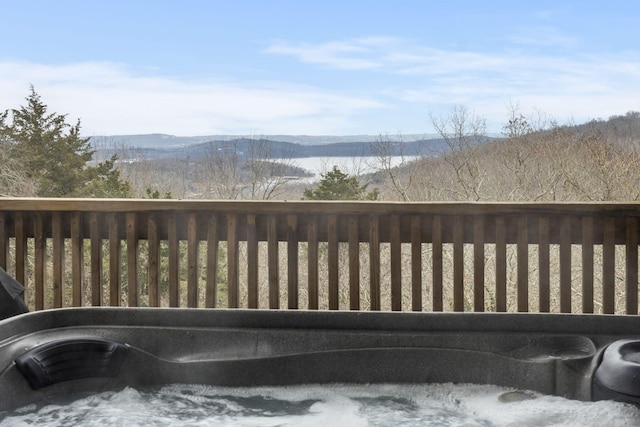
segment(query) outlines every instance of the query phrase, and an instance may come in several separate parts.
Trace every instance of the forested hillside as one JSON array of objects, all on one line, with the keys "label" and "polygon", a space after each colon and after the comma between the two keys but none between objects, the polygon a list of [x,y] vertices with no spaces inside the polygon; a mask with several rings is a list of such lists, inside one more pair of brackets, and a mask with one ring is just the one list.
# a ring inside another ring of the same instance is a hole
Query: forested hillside
[{"label": "forested hillside", "polygon": [[382,198],[387,200],[518,201],[636,201],[640,199],[640,113],[630,112],[625,115],[578,125],[560,126],[550,120],[543,121],[514,113],[504,126],[504,138],[488,141],[483,138],[483,121],[460,108],[451,116],[435,122],[448,147],[442,155],[422,158],[398,168],[384,170],[376,175],[375,182],[383,189]]},{"label": "forested hillside", "polygon": [[48,112],[46,105],[33,88],[25,106],[0,113],[0,182],[4,196],[105,197],[163,197],[217,199],[301,199],[306,190],[313,191],[315,183],[310,181],[311,173],[301,168],[296,160],[305,157],[352,157],[355,163],[367,155],[367,173],[357,173],[355,177],[359,183],[379,192],[378,200],[433,201],[635,201],[640,199],[640,112],[633,112],[581,124],[561,125],[542,115],[527,117],[515,110],[509,112],[500,138],[488,137],[484,119],[461,107],[454,109],[449,116],[430,119],[439,138],[427,139],[409,139],[400,135],[381,135],[369,141],[306,145],[291,142],[246,138],[202,142],[184,147],[160,150],[119,145],[105,146],[105,141],[81,137],[80,123],[67,124],[65,115]]},{"label": "forested hillside", "polygon": [[227,141],[212,141],[183,148],[179,153],[155,155],[144,150],[119,147],[115,152],[121,159],[136,158],[133,162],[120,162],[117,167],[131,184],[136,196],[145,197],[145,189],[152,188],[162,193],[184,198],[259,199],[299,199],[312,185],[294,178],[303,178],[309,175],[297,166],[296,158],[306,155],[328,156],[335,153],[361,161],[360,156],[369,155],[368,166],[377,172],[356,176],[360,182],[380,191],[379,200],[434,201],[634,201],[640,199],[640,113],[634,112],[581,124],[559,125],[552,119],[539,116],[527,117],[513,110],[507,118],[500,138],[489,137],[485,129],[484,119],[458,107],[447,117],[431,119],[440,137],[426,141],[407,140],[402,135],[382,135],[366,143],[345,143],[326,146],[300,146],[257,139],[238,139]]}]

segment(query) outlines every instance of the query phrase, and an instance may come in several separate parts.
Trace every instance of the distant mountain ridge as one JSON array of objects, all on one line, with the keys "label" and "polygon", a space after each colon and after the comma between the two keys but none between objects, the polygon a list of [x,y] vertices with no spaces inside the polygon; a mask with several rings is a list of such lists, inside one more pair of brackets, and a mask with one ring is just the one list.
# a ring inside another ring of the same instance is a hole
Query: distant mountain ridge
[{"label": "distant mountain ridge", "polygon": [[[296,143],[302,145],[319,145],[335,143],[372,142],[380,138],[380,135],[322,135],[318,136],[312,135],[219,135],[197,136],[177,136],[155,133],[151,134],[93,136],[91,140],[100,141],[100,145],[116,145],[139,148],[154,148],[158,149],[183,147],[213,141],[228,141],[240,139],[261,139],[282,142]],[[440,138],[435,134],[409,134],[401,136],[404,141],[424,140]],[[398,135],[389,135],[390,139],[399,139]]]},{"label": "distant mountain ridge", "polygon": [[[272,158],[340,157],[363,157],[379,155],[379,136],[364,135],[358,136],[272,136],[268,138],[230,137],[211,139],[216,137],[175,137],[158,134],[144,135],[100,137],[91,138],[94,146],[103,158],[116,153],[121,160],[127,159],[122,152],[130,152],[132,157],[149,159],[172,158],[199,158],[204,157],[213,150],[228,152],[233,151],[238,157],[248,156],[252,149],[252,144],[263,145],[263,150],[267,146]],[[423,136],[411,135],[402,135],[402,140],[389,136],[384,144],[385,156],[418,156],[438,154],[445,150],[446,144],[442,138],[427,139]],[[289,141],[270,139],[281,138]]]}]

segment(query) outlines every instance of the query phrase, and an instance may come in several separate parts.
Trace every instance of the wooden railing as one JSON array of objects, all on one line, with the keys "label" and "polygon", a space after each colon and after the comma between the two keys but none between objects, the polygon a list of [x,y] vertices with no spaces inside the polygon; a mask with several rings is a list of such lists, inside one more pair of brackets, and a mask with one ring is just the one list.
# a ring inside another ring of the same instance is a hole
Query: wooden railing
[{"label": "wooden railing", "polygon": [[222,307],[380,310],[593,312],[638,314],[638,226],[640,203],[390,203],[368,202],[119,200],[71,199],[0,199],[0,265],[26,287],[25,298],[32,309],[88,305]]}]

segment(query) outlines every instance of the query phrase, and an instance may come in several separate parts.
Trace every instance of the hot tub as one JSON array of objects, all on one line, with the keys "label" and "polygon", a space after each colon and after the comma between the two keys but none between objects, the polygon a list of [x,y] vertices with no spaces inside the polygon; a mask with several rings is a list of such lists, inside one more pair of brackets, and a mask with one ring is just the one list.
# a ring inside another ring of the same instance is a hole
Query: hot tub
[{"label": "hot tub", "polygon": [[640,317],[630,316],[502,313],[410,313],[234,310],[216,309],[72,308],[22,314],[0,321],[0,411],[80,393],[180,383],[241,387],[312,384],[433,383],[462,383],[489,384],[582,400],[611,399],[637,403],[640,392],[638,369],[640,362]]}]

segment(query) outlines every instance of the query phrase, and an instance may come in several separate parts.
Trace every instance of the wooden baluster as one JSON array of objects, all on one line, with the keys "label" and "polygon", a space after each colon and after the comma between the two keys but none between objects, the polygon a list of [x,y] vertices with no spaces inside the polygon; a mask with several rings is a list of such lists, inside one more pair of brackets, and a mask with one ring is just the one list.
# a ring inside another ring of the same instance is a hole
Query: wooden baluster
[{"label": "wooden baluster", "polygon": [[506,247],[507,249],[506,240],[507,222],[504,217],[497,217],[495,221],[495,226],[496,242],[495,246],[496,256],[496,275],[495,279],[496,287],[495,291],[496,297],[496,312],[507,312],[507,283],[506,276],[507,264]]},{"label": "wooden baluster", "polygon": [[358,217],[353,215],[348,217],[348,236],[349,280],[349,306],[351,310],[360,310],[360,245],[358,233]]},{"label": "wooden baluster", "polygon": [[188,307],[198,308],[199,304],[198,275],[198,266],[199,244],[197,233],[197,217],[195,213],[189,213],[187,220],[187,303]]},{"label": "wooden baluster", "polygon": [[64,242],[62,212],[54,212],[52,215],[52,235],[53,279],[53,308],[59,308],[63,307],[64,275],[64,263],[65,257]]},{"label": "wooden baluster", "polygon": [[247,217],[247,247],[248,279],[248,308],[258,308],[259,304],[258,275],[258,241],[257,234],[256,215],[250,214]]},{"label": "wooden baluster", "polygon": [[411,217],[411,291],[412,311],[422,311],[422,227],[422,217],[415,215]]},{"label": "wooden baluster", "polygon": [[102,276],[103,272],[102,265],[103,260],[102,241],[101,228],[100,224],[101,216],[98,212],[90,212],[90,244],[91,258],[90,262],[91,266],[91,306],[101,306],[103,299],[103,289]]},{"label": "wooden baluster", "polygon": [[9,237],[7,221],[8,219],[8,214],[4,212],[0,212],[0,267],[6,271],[8,262],[9,250]]},{"label": "wooden baluster", "polygon": [[529,266],[528,263],[529,259],[528,242],[528,220],[526,216],[522,216],[517,219],[517,282],[517,308],[518,312],[527,312],[529,309],[528,292],[528,280],[529,282],[528,271]]},{"label": "wooden baluster", "polygon": [[297,224],[297,215],[287,215],[287,291],[288,309],[295,309],[299,308],[299,301],[298,288],[299,284],[298,249]]},{"label": "wooden baluster", "polygon": [[179,273],[180,245],[178,237],[178,230],[176,214],[172,213],[167,216],[168,260],[168,275],[169,307],[177,307],[180,305],[179,294],[180,280]]},{"label": "wooden baluster", "polygon": [[279,297],[280,299],[279,272],[279,245],[277,233],[277,219],[275,215],[268,216],[267,233],[267,252],[268,273],[269,295],[269,309],[278,309],[280,306]]},{"label": "wooden baluster", "polygon": [[148,221],[148,245],[149,251],[148,255],[149,259],[148,264],[148,287],[149,307],[156,307],[160,306],[159,282],[160,280],[160,241],[158,233],[158,219],[155,213],[150,213]]},{"label": "wooden baluster", "polygon": [[568,215],[561,219],[560,240],[560,311],[564,313],[569,313],[572,311],[571,278],[571,219]]},{"label": "wooden baluster", "polygon": [[71,251],[72,285],[72,305],[75,307],[79,307],[83,305],[84,273],[84,249],[83,226],[83,216],[82,212],[73,212],[71,215]]},{"label": "wooden baluster", "polygon": [[109,300],[111,306],[120,306],[122,288],[121,285],[121,245],[119,236],[118,217],[116,212],[109,215],[109,269]]},{"label": "wooden baluster", "polygon": [[432,232],[432,253],[433,283],[432,285],[433,293],[432,297],[433,301],[433,311],[443,311],[443,247],[442,232],[441,217],[436,215],[433,219]]},{"label": "wooden baluster", "polygon": [[390,234],[389,238],[390,242],[390,257],[391,279],[391,309],[394,311],[402,311],[402,256],[401,249],[400,226],[400,219],[398,215],[392,215],[390,219]]},{"label": "wooden baluster", "polygon": [[459,216],[455,216],[453,220],[453,286],[453,311],[464,311],[464,244],[463,246],[464,224],[463,219]]},{"label": "wooden baluster", "polygon": [[484,232],[485,222],[484,217],[480,216],[475,216],[473,225],[474,229],[474,283],[473,299],[474,303],[474,311],[479,312],[484,311],[485,300],[484,296],[485,274],[485,252],[484,248],[485,244]]},{"label": "wooden baluster", "polygon": [[139,307],[139,289],[138,285],[139,271],[139,252],[138,225],[137,214],[134,212],[128,212],[126,215],[126,231],[127,253],[127,302],[129,307]]},{"label": "wooden baluster", "polygon": [[608,314],[613,314],[615,311],[615,217],[606,217],[604,225],[603,248],[603,313]]},{"label": "wooden baluster", "polygon": [[550,230],[549,217],[538,217],[538,267],[539,275],[538,279],[539,293],[539,301],[538,303],[540,312],[550,312],[550,239],[549,228]]},{"label": "wooden baluster", "polygon": [[27,278],[27,259],[28,251],[27,238],[26,221],[23,212],[15,212],[15,218],[14,228],[15,232],[15,279],[25,287],[24,296],[25,301],[28,301],[29,288]]},{"label": "wooden baluster", "polygon": [[582,295],[582,309],[583,313],[593,313],[594,309],[594,236],[593,232],[594,226],[594,217],[582,217]]},{"label": "wooden baluster", "polygon": [[339,248],[337,224],[337,215],[329,215],[327,222],[328,246],[328,274],[329,308],[331,310],[339,310],[339,265],[338,261],[339,253]]},{"label": "wooden baluster", "polygon": [[237,214],[229,214],[227,217],[227,253],[228,301],[228,308],[239,308],[239,246],[237,232],[238,219]]},{"label": "wooden baluster", "polygon": [[381,306],[380,271],[380,244],[379,221],[379,216],[375,215],[370,216],[369,238],[369,242],[370,284],[370,306],[371,310],[380,310]]},{"label": "wooden baluster", "polygon": [[218,226],[217,216],[215,214],[211,214],[208,221],[207,228],[207,271],[205,295],[205,306],[208,308],[215,308],[217,305],[217,285],[218,263],[219,239],[217,226]]},{"label": "wooden baluster", "polygon": [[316,311],[319,307],[318,284],[318,228],[317,217],[313,216],[312,218],[309,218],[307,234],[308,244],[308,293],[309,295],[308,308]]},{"label": "wooden baluster", "polygon": [[35,226],[34,253],[35,251],[34,292],[34,298],[35,310],[42,310],[46,307],[44,306],[45,292],[46,270],[46,240],[44,220],[44,213],[40,212],[36,212],[34,216]]},{"label": "wooden baluster", "polygon": [[638,221],[637,217],[628,217],[626,220],[626,256],[625,265],[626,275],[625,279],[626,295],[626,313],[638,315]]}]

